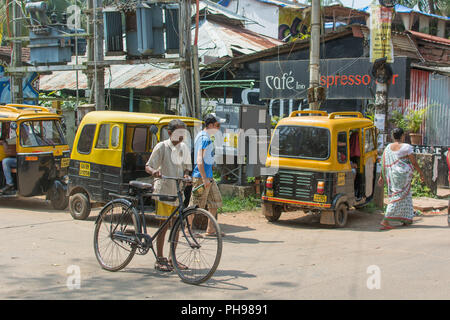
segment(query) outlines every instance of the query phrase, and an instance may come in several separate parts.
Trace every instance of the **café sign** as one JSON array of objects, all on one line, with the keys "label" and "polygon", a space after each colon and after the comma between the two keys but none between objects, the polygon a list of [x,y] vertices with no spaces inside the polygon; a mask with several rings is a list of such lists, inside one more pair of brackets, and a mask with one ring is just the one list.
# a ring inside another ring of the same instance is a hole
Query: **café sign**
[{"label": "caf\u00e9 sign", "polygon": [[[327,99],[370,99],[375,97],[376,81],[371,72],[372,65],[369,61],[369,58],[347,58],[345,59],[323,59],[320,63],[320,85],[326,88],[327,95]],[[303,99],[307,97],[307,90],[309,86],[309,60],[288,60],[286,61],[278,61],[260,62],[260,99]],[[389,98],[409,99],[409,59],[405,57],[396,57],[395,63],[391,65],[393,75],[389,89]]]}]

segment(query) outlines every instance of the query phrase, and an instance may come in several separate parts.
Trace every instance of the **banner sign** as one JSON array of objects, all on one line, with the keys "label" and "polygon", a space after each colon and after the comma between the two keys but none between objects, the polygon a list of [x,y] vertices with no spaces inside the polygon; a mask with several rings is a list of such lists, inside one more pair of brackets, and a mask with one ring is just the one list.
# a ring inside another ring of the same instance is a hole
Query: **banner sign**
[{"label": "banner sign", "polygon": [[[368,58],[347,58],[343,59],[324,59],[320,61],[320,85],[326,88],[327,99],[371,99],[375,97],[376,81],[371,72],[372,65]],[[307,97],[307,90],[309,86],[309,60],[287,60],[285,61],[278,61],[260,62],[260,99],[303,99]],[[388,94],[389,98],[405,99],[409,99],[410,83],[410,60],[406,57],[397,57],[395,63],[391,65],[393,75]]]},{"label": "banner sign", "polygon": [[392,8],[388,8],[380,5],[371,5],[370,28],[370,62],[374,63],[373,62],[378,59],[387,57],[387,63],[393,63],[394,59],[393,47],[391,37],[391,29],[392,17],[393,13]]},{"label": "banner sign", "polygon": [[[28,73],[24,76],[22,85],[23,87],[23,95],[25,104],[31,104],[35,105],[39,102],[36,100],[27,100],[27,98],[39,98],[39,93],[37,89],[39,82],[39,75],[36,73]],[[0,65],[0,104],[6,104],[11,103],[10,77],[9,75],[5,75],[4,69],[5,69],[4,65]]]}]

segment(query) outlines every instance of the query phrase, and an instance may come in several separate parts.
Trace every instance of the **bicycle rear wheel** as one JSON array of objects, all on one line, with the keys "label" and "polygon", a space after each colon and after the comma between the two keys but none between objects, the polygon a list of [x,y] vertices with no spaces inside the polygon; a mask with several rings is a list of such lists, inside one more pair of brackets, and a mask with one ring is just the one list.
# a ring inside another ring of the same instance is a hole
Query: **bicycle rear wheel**
[{"label": "bicycle rear wheel", "polygon": [[101,210],[99,219],[96,223],[94,234],[94,250],[97,259],[102,268],[111,271],[118,271],[127,266],[133,257],[137,249],[136,240],[136,230],[138,230],[136,222],[137,211],[128,201],[116,200],[109,203]]},{"label": "bicycle rear wheel", "polygon": [[[170,237],[170,252],[173,265],[176,272],[184,282],[192,284],[199,284],[204,282],[211,278],[218,266],[220,261],[222,250],[222,238],[219,225],[214,217],[208,211],[197,208],[184,213],[182,218],[177,220],[172,230]],[[194,219],[207,221],[212,226],[210,234],[206,234],[206,223],[201,225],[194,222]]]}]

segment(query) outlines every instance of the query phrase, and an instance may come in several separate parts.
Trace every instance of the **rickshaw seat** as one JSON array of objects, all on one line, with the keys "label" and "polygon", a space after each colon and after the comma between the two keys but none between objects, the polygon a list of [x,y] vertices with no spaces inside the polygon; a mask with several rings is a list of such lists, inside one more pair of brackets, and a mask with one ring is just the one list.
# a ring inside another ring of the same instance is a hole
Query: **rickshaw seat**
[{"label": "rickshaw seat", "polygon": [[153,188],[153,186],[152,184],[134,180],[129,182],[129,185],[134,188],[144,190],[149,190]]}]

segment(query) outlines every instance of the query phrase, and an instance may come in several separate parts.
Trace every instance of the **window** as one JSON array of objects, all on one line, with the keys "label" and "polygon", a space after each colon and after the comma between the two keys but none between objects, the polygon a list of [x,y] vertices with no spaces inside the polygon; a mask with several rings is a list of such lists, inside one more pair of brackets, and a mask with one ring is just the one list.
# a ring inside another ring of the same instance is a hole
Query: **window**
[{"label": "window", "polygon": [[116,125],[116,126],[113,127],[111,135],[111,146],[114,148],[118,147],[120,143],[120,127]]},{"label": "window", "polygon": [[279,126],[274,132],[269,153],[274,156],[284,157],[299,158],[325,160],[329,158],[329,149],[330,133],[328,129],[324,128],[299,126]]},{"label": "window", "polygon": [[337,144],[337,154],[338,162],[341,163],[347,163],[347,133],[345,132],[340,132],[338,133]]},{"label": "window", "polygon": [[133,152],[146,152],[147,138],[148,131],[148,127],[136,127],[134,131],[132,146]]},{"label": "window", "polygon": [[95,124],[89,124],[84,126],[81,132],[77,147],[78,152],[84,154],[89,154],[91,151],[92,145],[93,143],[96,126]]},{"label": "window", "polygon": [[374,132],[373,128],[369,128],[371,129],[366,129],[364,135],[365,133],[365,140],[364,138],[365,148],[365,153],[372,151],[375,149]]},{"label": "window", "polygon": [[165,127],[161,128],[160,137],[160,141],[163,141],[168,139],[169,137],[167,126],[163,126]]},{"label": "window", "polygon": [[24,147],[49,146],[62,145],[66,144],[60,125],[60,122],[57,120],[38,120],[34,121],[28,121],[21,123],[20,128],[20,144]]},{"label": "window", "polygon": [[103,124],[100,126],[98,138],[97,139],[96,148],[107,149],[109,148],[109,140],[110,128],[110,124]]}]

